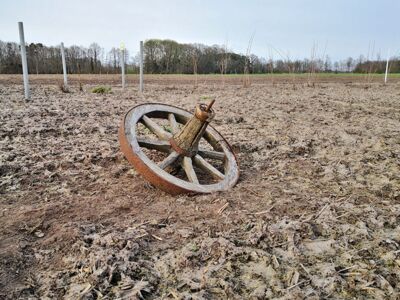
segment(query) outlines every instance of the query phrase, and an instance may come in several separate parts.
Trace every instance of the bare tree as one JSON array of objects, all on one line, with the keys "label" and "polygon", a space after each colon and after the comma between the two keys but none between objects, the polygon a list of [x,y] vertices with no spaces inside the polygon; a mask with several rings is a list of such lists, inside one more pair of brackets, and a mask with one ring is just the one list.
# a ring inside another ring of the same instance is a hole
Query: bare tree
[{"label": "bare tree", "polygon": [[[355,72],[364,73],[366,82],[369,83],[373,77],[373,72],[385,73],[386,62],[379,56],[374,55],[374,48],[370,43],[367,59],[362,56],[358,59],[350,58],[331,63],[325,53],[320,57],[315,43],[312,49],[311,58],[292,60],[289,54],[275,49],[271,46],[266,60],[251,53],[252,35],[246,53],[242,55],[228,50],[227,43],[222,47],[217,45],[209,46],[198,44],[182,44],[169,40],[147,40],[144,46],[145,58],[144,62],[146,73],[175,73],[194,74],[195,86],[199,78],[197,74],[208,74],[221,73],[221,81],[225,84],[227,74],[235,74],[244,73],[243,80],[243,85],[250,86],[250,73],[289,73],[294,86],[297,73],[307,73],[308,84],[312,86],[321,71],[330,72],[333,65],[335,72]],[[120,59],[119,50],[115,48],[105,51],[96,43],[92,43],[88,48],[74,45],[65,48],[67,70],[73,74],[78,73],[78,64],[80,73],[120,73]],[[47,46],[40,43],[32,43],[27,46],[27,56],[28,68],[37,74],[54,74],[62,72],[61,58],[59,46]],[[19,46],[17,43],[0,41],[0,73],[18,74],[22,72],[20,60]],[[127,71],[138,70],[138,61],[130,58],[126,50],[126,61]],[[398,54],[391,59],[390,68],[391,72],[400,73],[400,64]],[[281,59],[274,60],[271,49],[277,52]],[[270,76],[273,82],[275,76]]]},{"label": "bare tree", "polygon": [[89,46],[88,53],[90,60],[90,68],[92,73],[97,73],[99,68],[99,58],[101,55],[101,48],[97,43],[93,43]]},{"label": "bare tree", "polygon": [[353,59],[352,57],[348,57],[346,61],[347,72],[351,72],[353,65]]},{"label": "bare tree", "polygon": [[332,65],[330,57],[327,55],[325,56],[324,67],[324,72],[331,72],[332,70]]},{"label": "bare tree", "polygon": [[193,68],[193,73],[195,78],[194,87],[197,87],[198,85],[198,59],[199,61],[200,50],[198,46],[196,46],[192,48],[191,53],[192,62]]},{"label": "bare tree", "polygon": [[226,40],[225,44],[222,46],[221,51],[220,57],[218,62],[221,76],[223,84],[224,87],[225,85],[225,75],[227,71],[229,60],[228,45],[228,41]]},{"label": "bare tree", "polygon": [[371,61],[371,59],[374,55],[375,47],[375,42],[373,41],[371,46],[371,42],[369,43],[367,57],[367,61],[368,67],[367,65],[368,70],[365,79],[366,77],[366,83],[369,87],[372,79],[372,75],[374,67],[374,61]]},{"label": "bare tree", "polygon": [[[295,70],[295,64],[292,60],[289,52],[285,53],[284,51],[277,49],[271,45],[271,48],[280,56],[282,60],[280,61],[279,62],[279,69],[287,71],[292,79],[292,83],[293,89],[296,89],[296,84],[295,86],[296,81]],[[278,61],[277,64],[278,66]]]},{"label": "bare tree", "polygon": [[255,34],[254,32],[249,40],[245,58],[244,71],[244,80],[243,85],[244,87],[248,87],[251,85],[250,74],[250,69],[251,59],[250,61],[251,49]]},{"label": "bare tree", "polygon": [[311,87],[315,87],[316,75],[317,71],[319,70],[318,61],[318,53],[317,55],[318,49],[318,43],[314,42],[312,47],[311,49],[311,53],[309,65],[308,75],[307,86]]}]

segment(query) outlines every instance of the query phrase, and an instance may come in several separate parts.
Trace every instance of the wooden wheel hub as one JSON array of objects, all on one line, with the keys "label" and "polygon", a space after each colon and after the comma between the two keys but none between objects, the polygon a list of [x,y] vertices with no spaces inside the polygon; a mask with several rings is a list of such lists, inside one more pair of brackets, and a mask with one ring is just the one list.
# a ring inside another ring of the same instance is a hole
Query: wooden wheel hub
[{"label": "wooden wheel hub", "polygon": [[214,118],[215,114],[211,109],[213,103],[212,101],[211,106],[207,106],[203,104],[197,105],[195,111],[194,115],[184,126],[181,130],[174,134],[174,135],[169,141],[173,149],[178,153],[185,156],[192,157],[196,155],[198,151],[198,146],[199,142],[205,131],[210,121]]},{"label": "wooden wheel hub", "polygon": [[235,185],[239,177],[239,172],[236,158],[230,146],[226,141],[209,123],[216,114],[211,109],[213,102],[208,105],[197,105],[194,115],[182,109],[173,106],[162,104],[145,104],[134,107],[126,114],[119,130],[119,138],[121,149],[127,159],[143,177],[159,188],[172,194],[187,193],[210,193],[229,189]]}]

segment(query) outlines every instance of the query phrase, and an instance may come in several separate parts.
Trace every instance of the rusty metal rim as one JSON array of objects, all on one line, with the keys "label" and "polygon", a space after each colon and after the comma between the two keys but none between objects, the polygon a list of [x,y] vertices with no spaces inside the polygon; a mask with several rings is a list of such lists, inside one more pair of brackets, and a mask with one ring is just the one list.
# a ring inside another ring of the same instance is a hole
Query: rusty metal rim
[{"label": "rusty metal rim", "polygon": [[[225,174],[228,175],[232,175],[233,177],[227,179],[226,185],[213,184],[209,185],[199,185],[182,180],[158,168],[158,166],[147,157],[141,150],[136,140],[130,142],[128,137],[127,126],[136,125],[140,118],[147,113],[155,111],[160,111],[165,113],[169,113],[168,109],[175,111],[175,114],[180,114],[186,118],[192,115],[190,112],[174,106],[158,103],[150,103],[138,105],[129,110],[125,115],[119,129],[119,138],[121,150],[127,159],[144,178],[161,189],[172,194],[191,193],[209,193],[222,190],[225,190],[235,185],[239,177],[239,170],[235,153],[233,152],[232,148],[226,140],[216,129],[211,126],[208,130],[214,137],[217,136],[225,154],[226,155],[232,155],[236,166],[233,166],[234,174]],[[144,107],[153,107],[159,108],[154,110],[148,109],[147,112],[142,113],[136,121],[129,123],[127,119],[135,110],[139,110]],[[168,180],[169,176],[177,179],[178,184],[171,182],[174,180]],[[160,175],[160,171],[164,172],[165,174]],[[163,108],[166,110],[161,110]]]}]

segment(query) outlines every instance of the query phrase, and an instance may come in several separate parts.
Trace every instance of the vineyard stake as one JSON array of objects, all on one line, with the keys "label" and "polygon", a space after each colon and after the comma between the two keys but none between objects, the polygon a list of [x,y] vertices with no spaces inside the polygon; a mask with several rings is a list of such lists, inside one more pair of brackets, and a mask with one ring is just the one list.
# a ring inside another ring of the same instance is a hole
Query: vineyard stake
[{"label": "vineyard stake", "polygon": [[384,83],[386,84],[387,82],[388,70],[389,62],[389,58],[390,48],[388,51],[386,66],[385,75]]},{"label": "vineyard stake", "polygon": [[143,41],[140,41],[140,79],[139,90],[142,94],[143,90]]},{"label": "vineyard stake", "polygon": [[61,43],[61,55],[62,59],[63,73],[64,82],[64,86],[67,90],[68,85],[67,78],[67,74],[66,61],[65,56],[64,45],[62,41]]},{"label": "vineyard stake", "polygon": [[25,100],[29,100],[31,99],[30,94],[29,82],[28,73],[28,69],[26,51],[25,41],[24,34],[23,22],[18,22],[19,28],[20,43],[21,49],[21,54],[23,73],[24,88],[25,96]]},{"label": "vineyard stake", "polygon": [[121,44],[121,67],[122,83],[122,89],[126,88],[125,87],[125,48],[124,44]]}]

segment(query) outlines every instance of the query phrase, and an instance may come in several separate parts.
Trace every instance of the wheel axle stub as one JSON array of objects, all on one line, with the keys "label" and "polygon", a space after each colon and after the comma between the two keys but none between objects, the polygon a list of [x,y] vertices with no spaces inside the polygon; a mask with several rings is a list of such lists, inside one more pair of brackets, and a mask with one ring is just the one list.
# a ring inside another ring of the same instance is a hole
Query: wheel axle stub
[{"label": "wheel axle stub", "polygon": [[172,194],[189,193],[211,193],[231,189],[239,179],[239,170],[236,158],[230,146],[220,133],[208,124],[216,114],[211,108],[213,102],[207,106],[202,104],[196,107],[194,115],[187,111],[173,106],[162,104],[145,104],[134,107],[126,114],[119,130],[119,138],[121,150],[128,160],[143,177],[157,187]]},{"label": "wheel axle stub", "polygon": [[181,130],[175,133],[173,137],[169,139],[171,146],[175,151],[184,156],[193,157],[197,154],[199,142],[205,131],[210,121],[214,118],[215,114],[211,109],[212,103],[211,101],[211,105],[207,106],[202,104],[196,106],[194,116],[185,124]]}]

